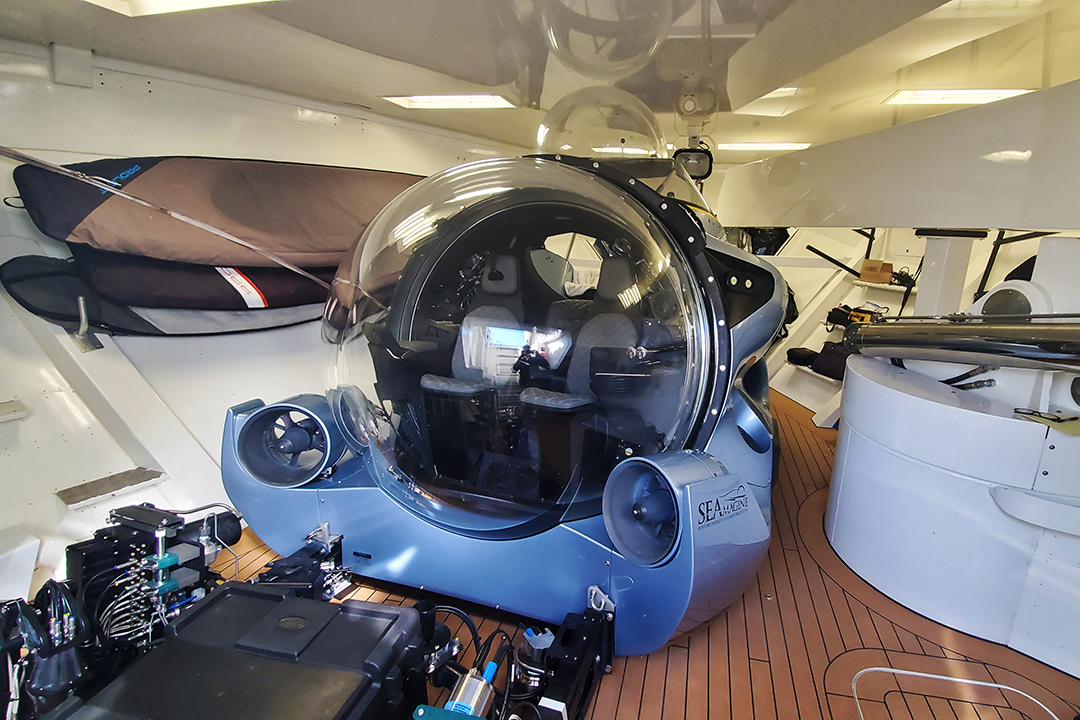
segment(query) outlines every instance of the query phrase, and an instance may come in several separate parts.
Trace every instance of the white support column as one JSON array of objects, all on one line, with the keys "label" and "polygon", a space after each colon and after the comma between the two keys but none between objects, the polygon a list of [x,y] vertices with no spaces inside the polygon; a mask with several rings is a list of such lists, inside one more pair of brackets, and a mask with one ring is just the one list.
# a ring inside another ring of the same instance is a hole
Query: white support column
[{"label": "white support column", "polygon": [[916,231],[916,235],[925,239],[926,245],[922,269],[919,279],[919,291],[915,299],[914,315],[938,315],[954,313],[960,310],[972,246],[974,239],[986,237],[986,230],[961,230],[921,229]]}]

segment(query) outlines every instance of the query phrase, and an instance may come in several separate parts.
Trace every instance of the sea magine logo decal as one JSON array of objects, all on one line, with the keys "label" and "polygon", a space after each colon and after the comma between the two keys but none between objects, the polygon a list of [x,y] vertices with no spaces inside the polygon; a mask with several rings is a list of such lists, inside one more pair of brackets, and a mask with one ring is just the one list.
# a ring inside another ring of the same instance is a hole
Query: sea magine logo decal
[{"label": "sea magine logo decal", "polygon": [[697,522],[696,526],[699,530],[715,526],[747,512],[749,508],[749,500],[744,486],[741,485],[721,496],[699,502],[697,506]]}]

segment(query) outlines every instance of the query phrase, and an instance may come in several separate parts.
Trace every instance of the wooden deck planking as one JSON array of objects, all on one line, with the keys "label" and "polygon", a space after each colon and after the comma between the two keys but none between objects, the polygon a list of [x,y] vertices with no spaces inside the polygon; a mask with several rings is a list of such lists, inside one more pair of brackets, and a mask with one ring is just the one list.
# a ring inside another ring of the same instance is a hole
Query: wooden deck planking
[{"label": "wooden deck planking", "polygon": [[[587,717],[593,720],[678,720],[855,720],[857,716],[850,688],[852,675],[862,668],[876,665],[999,682],[1017,687],[1047,703],[1064,720],[1072,720],[1080,703],[1080,681],[1002,646],[957,633],[896,605],[859,579],[831,552],[821,527],[827,486],[835,456],[836,431],[814,428],[809,411],[778,395],[772,405],[779,427],[779,475],[773,489],[773,540],[755,581],[741,599],[707,623],[677,638],[650,656],[615,658],[611,673],[602,679]],[[1043,720],[1035,705],[1017,695],[939,681],[897,677],[874,673],[859,680],[859,695],[866,720]],[[417,592],[364,579],[339,598],[409,605]],[[276,556],[246,535],[239,548],[242,578],[256,573]],[[469,608],[484,637],[499,626],[515,637],[521,632],[517,621],[491,609]],[[454,635],[466,642],[469,633],[457,617],[445,618]],[[214,567],[227,573],[232,557],[220,557]],[[436,705],[449,694],[444,690],[433,696]],[[468,648],[464,660],[475,656],[475,648]]]},{"label": "wooden deck planking", "polygon": [[[782,549],[777,555],[780,561],[778,566],[774,566],[768,557],[758,573],[761,599],[767,635],[769,639],[767,660],[771,668],[771,679],[777,715],[781,718],[798,716],[797,698],[795,691],[795,678],[799,675],[798,668],[792,669],[792,660],[797,666],[799,657],[788,646],[788,636],[792,631],[789,621],[786,626],[781,616],[776,588],[777,578],[786,578],[783,562]],[[775,540],[770,547],[770,556],[778,546]]]},{"label": "wooden deck planking", "polygon": [[797,715],[786,714],[782,717],[823,718],[827,710],[824,697],[816,691],[814,677],[823,675],[829,660],[820,626],[808,590],[801,582],[801,569],[787,563],[793,554],[777,549],[775,543],[769,551],[778,560],[772,564],[774,583],[773,589],[775,606],[783,628],[783,637],[775,640],[775,662],[788,667],[793,682],[792,689],[803,688],[802,692],[796,692],[795,705],[798,711]]},{"label": "wooden deck planking", "polygon": [[850,650],[864,647],[861,642],[859,631],[857,627],[844,590],[829,577],[823,575],[823,579],[834,615],[844,641],[845,650]]},{"label": "wooden deck planking", "polygon": [[808,615],[812,613],[822,634],[825,650],[825,661],[816,665],[815,675],[822,674],[828,658],[838,656],[845,648],[839,622],[829,597],[825,582],[819,567],[811,563],[805,553],[786,553],[791,560],[788,565],[792,573],[792,577],[801,577],[805,582],[809,592],[810,605],[804,600],[798,604]]},{"label": "wooden deck planking", "polygon": [[682,682],[683,677],[687,679],[689,650],[681,647],[668,647],[666,680],[664,696],[663,720],[681,720],[687,716],[687,698],[688,682]]},{"label": "wooden deck planking", "polygon": [[666,679],[668,672],[668,646],[647,656],[647,661],[640,708],[638,715],[639,720],[661,720],[663,709]]},{"label": "wooden deck planking", "polygon": [[[709,652],[708,662],[709,680],[707,691],[708,718],[715,720],[731,720],[733,716],[732,697],[732,653],[729,648],[729,638],[728,625],[737,620],[737,613],[729,609],[704,626],[709,638],[708,646]],[[748,682],[748,667],[746,673],[740,676],[740,680]],[[744,713],[750,710],[741,704],[739,710]]]},{"label": "wooden deck planking", "polygon": [[618,703],[618,709],[615,716],[616,720],[628,720],[639,717],[648,656],[632,656],[627,658],[623,681]]},{"label": "wooden deck planking", "polygon": [[915,720],[909,708],[906,700],[900,692],[888,692],[884,698],[886,707],[892,720]]},{"label": "wooden deck planking", "polygon": [[756,581],[743,593],[743,601],[746,618],[746,627],[748,651],[748,656],[753,660],[768,660],[769,656],[762,606],[762,594],[761,583],[767,573],[768,557],[762,565],[763,572],[759,572]]},{"label": "wooden deck planking", "polygon": [[750,667],[753,716],[754,720],[777,720],[777,712],[775,695],[773,691],[772,670],[770,663],[758,660],[750,660]]},{"label": "wooden deck planking", "polygon": [[599,688],[594,699],[591,720],[614,720],[625,675],[626,657],[622,656],[614,658],[611,673],[606,676],[605,681]]},{"label": "wooden deck planking", "polygon": [[797,510],[798,506],[788,501],[786,489],[772,492],[772,520],[775,533],[774,540],[779,539],[781,545],[785,550],[798,552],[799,548],[799,541],[794,529],[797,525]]},{"label": "wooden deck planking", "polygon": [[728,688],[731,718],[738,720],[753,717],[752,689],[749,652],[747,638],[744,603],[739,600],[727,610]]},{"label": "wooden deck planking", "polygon": [[[685,718],[709,718],[709,703],[711,692],[709,684],[710,659],[709,648],[710,625],[706,624],[699,627],[689,634],[689,643],[687,672],[687,681],[685,687]],[[678,675],[673,679],[673,683],[678,683]],[[599,697],[596,705],[600,704]]]}]

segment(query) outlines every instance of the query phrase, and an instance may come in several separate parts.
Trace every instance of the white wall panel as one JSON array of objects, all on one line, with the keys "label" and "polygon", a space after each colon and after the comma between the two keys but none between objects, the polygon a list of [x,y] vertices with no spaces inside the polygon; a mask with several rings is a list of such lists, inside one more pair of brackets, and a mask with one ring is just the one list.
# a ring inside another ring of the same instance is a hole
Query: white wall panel
[{"label": "white wall panel", "polygon": [[135,467],[134,463],[56,369],[16,315],[7,296],[0,305],[0,402],[20,400],[29,413],[24,419],[0,423],[0,492],[4,496],[0,506],[0,527],[19,526],[38,534],[50,532],[65,514],[66,506],[55,496],[55,492]]},{"label": "white wall panel", "polygon": [[269,403],[302,393],[323,393],[331,387],[334,356],[333,347],[321,340],[319,322],[311,322],[289,328],[221,336],[159,338],[135,337],[116,338],[117,345],[205,451],[219,465],[224,417],[229,407],[257,397]]},{"label": "white wall panel", "polygon": [[[252,158],[395,170],[426,175],[466,161],[494,155],[516,155],[527,150],[414,124],[380,118],[359,108],[319,103],[223,81],[94,56],[94,86],[88,89],[50,82],[46,48],[0,39],[0,114],[3,130],[0,143],[68,162],[95,157],[190,155]],[[2,188],[11,189],[10,178],[6,172]],[[14,163],[3,159],[4,167],[14,168]]]}]

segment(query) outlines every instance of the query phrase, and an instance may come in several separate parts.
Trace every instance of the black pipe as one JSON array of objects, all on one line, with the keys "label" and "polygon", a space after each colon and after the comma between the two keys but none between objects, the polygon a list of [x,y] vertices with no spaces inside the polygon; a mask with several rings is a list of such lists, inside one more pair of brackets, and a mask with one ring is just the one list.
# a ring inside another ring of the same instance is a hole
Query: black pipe
[{"label": "black pipe", "polygon": [[854,323],[845,330],[844,344],[850,350],[870,357],[915,359],[1021,368],[1061,370],[1072,372],[1080,371],[1080,323],[965,323],[929,322]]},{"label": "black pipe", "polygon": [[860,277],[860,273],[849,266],[812,246],[807,245],[807,249],[813,253],[832,263],[842,269],[852,274],[857,277]]},{"label": "black pipe", "polygon": [[869,259],[870,257],[874,241],[876,237],[876,228],[871,228],[867,229],[854,229],[854,232],[864,237],[868,240],[865,255],[865,259]]}]

